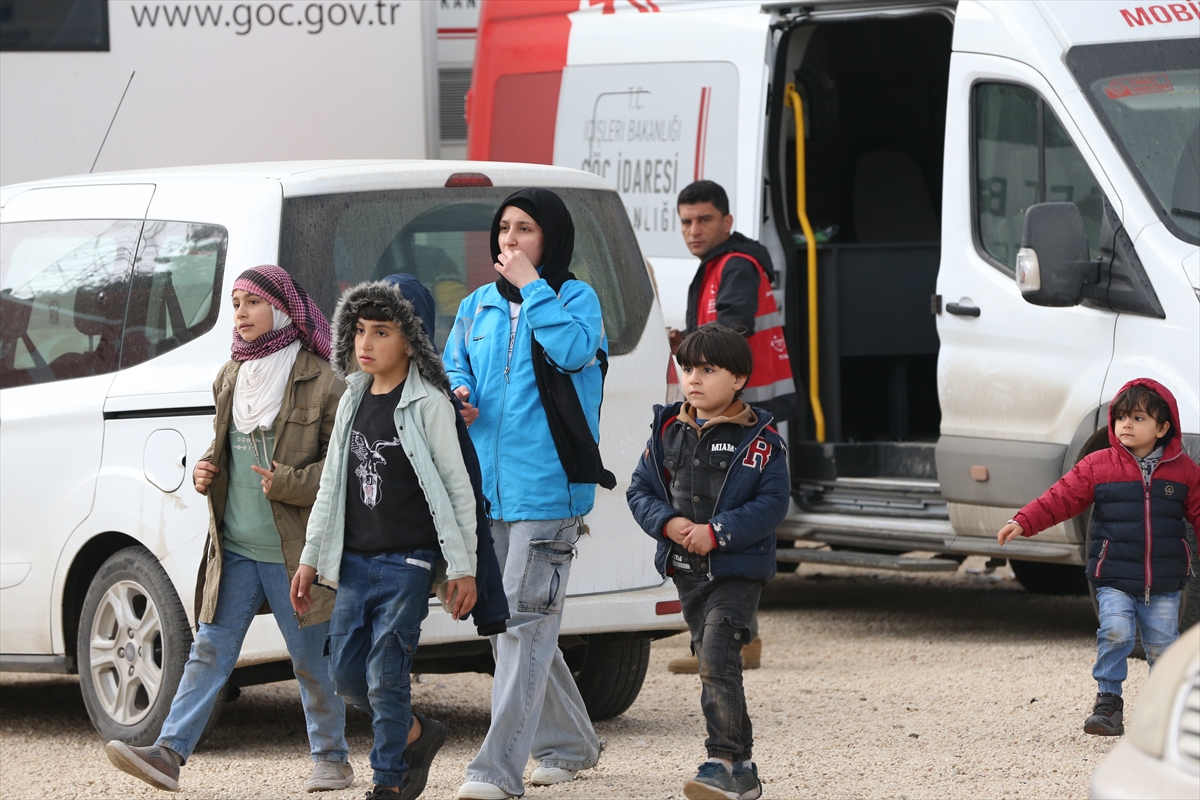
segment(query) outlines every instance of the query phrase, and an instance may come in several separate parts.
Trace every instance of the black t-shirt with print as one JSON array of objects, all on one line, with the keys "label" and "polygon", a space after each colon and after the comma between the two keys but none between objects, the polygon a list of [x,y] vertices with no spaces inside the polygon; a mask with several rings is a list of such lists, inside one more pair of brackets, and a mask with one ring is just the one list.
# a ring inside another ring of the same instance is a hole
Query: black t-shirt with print
[{"label": "black t-shirt with print", "polygon": [[400,441],[393,414],[406,384],[402,383],[384,396],[364,392],[352,426],[348,462],[344,550],[360,554],[373,554],[421,549],[439,550],[437,533],[424,492]]}]

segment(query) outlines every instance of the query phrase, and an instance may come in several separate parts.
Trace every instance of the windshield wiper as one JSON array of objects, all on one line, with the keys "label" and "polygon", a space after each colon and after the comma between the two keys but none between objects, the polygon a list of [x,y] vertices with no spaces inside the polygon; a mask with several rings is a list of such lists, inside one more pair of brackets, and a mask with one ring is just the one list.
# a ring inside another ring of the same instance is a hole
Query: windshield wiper
[{"label": "windshield wiper", "polygon": [[1200,219],[1200,212],[1176,207],[1177,208],[1172,208],[1170,213],[1174,215],[1183,216],[1196,219]]}]

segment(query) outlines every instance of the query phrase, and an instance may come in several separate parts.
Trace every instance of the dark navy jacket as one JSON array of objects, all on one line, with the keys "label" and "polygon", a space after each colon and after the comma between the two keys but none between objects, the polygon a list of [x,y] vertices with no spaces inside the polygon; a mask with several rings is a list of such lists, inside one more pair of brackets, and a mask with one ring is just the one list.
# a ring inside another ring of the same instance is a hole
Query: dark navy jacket
[{"label": "dark navy jacket", "polygon": [[1139,384],[1157,393],[1169,406],[1172,426],[1166,438],[1163,456],[1151,475],[1150,485],[1146,487],[1140,465],[1115,435],[1111,410],[1109,420],[1109,448],[1088,455],[1038,499],[1024,507],[1014,517],[1026,537],[1080,514],[1094,501],[1086,576],[1095,585],[1115,588],[1137,596],[1171,592],[1181,589],[1190,573],[1191,555],[1186,536],[1185,519],[1200,528],[1200,469],[1183,451],[1179,430],[1179,412],[1174,396],[1164,387],[1151,379],[1135,379],[1121,389]]},{"label": "dark navy jacket", "polygon": [[[769,412],[753,407],[759,421],[750,427],[729,461],[730,466],[719,493],[712,520],[694,520],[712,525],[717,545],[709,554],[709,578],[769,581],[776,573],[776,549],[775,528],[785,517],[789,508],[790,486],[786,450],[783,440],[769,424],[772,418]],[[627,500],[634,517],[645,532],[658,542],[655,565],[665,577],[668,573],[668,560],[672,542],[663,533],[664,525],[672,518],[680,515],[672,505],[667,489],[669,481],[664,472],[663,435],[669,425],[676,424],[681,402],[668,407],[656,405],[652,432],[645,451],[633,474],[627,494]]]}]

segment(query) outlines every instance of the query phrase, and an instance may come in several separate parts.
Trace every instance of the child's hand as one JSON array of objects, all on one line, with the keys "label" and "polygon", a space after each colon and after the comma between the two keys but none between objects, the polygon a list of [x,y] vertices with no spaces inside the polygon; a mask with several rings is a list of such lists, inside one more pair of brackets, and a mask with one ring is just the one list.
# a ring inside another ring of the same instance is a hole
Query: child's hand
[{"label": "child's hand", "polygon": [[684,532],[684,537],[680,544],[685,547],[688,551],[702,556],[706,555],[715,548],[715,541],[710,526],[706,524],[694,524]]},{"label": "child's hand", "polygon": [[663,532],[666,537],[677,544],[684,545],[684,533],[696,523],[681,516],[671,518],[664,527]]},{"label": "child's hand", "polygon": [[[261,484],[264,495],[269,494],[273,482],[274,472],[267,470],[256,465],[251,465],[251,469],[262,476]],[[278,467],[278,462],[272,461],[273,467]]]},{"label": "child's hand", "polygon": [[219,472],[219,468],[211,462],[207,461],[199,461],[195,466],[193,472],[194,487],[197,492],[205,496],[214,479]]},{"label": "child's hand", "polygon": [[477,598],[476,582],[474,576],[468,576],[446,582],[446,604],[451,613],[453,619],[459,620],[467,616],[475,605]]},{"label": "child's hand", "polygon": [[311,587],[316,577],[317,573],[313,567],[302,564],[299,565],[291,583],[289,595],[294,611],[298,614],[306,614],[311,607],[312,602],[311,593]]},{"label": "child's hand", "polygon": [[1003,527],[998,533],[998,541],[1001,546],[1005,544],[1018,536],[1022,535],[1023,531],[1022,527],[1018,524],[1014,522],[1010,522]]},{"label": "child's hand", "polygon": [[469,427],[479,416],[479,412],[477,408],[468,402],[470,395],[470,390],[465,386],[460,386],[453,390],[462,403],[463,407],[460,413],[465,424]]}]

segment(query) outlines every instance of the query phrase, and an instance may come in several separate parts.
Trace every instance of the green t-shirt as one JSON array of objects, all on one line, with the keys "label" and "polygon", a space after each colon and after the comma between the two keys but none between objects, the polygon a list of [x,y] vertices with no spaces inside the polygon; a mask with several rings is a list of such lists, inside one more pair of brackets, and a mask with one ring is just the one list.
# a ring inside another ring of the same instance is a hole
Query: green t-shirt
[{"label": "green t-shirt", "polygon": [[228,494],[223,521],[224,546],[235,553],[257,561],[271,563],[284,563],[279,533],[274,521],[271,506],[262,490],[262,477],[250,468],[253,464],[270,470],[276,432],[256,430],[252,435],[244,434],[231,427],[229,434]]}]

